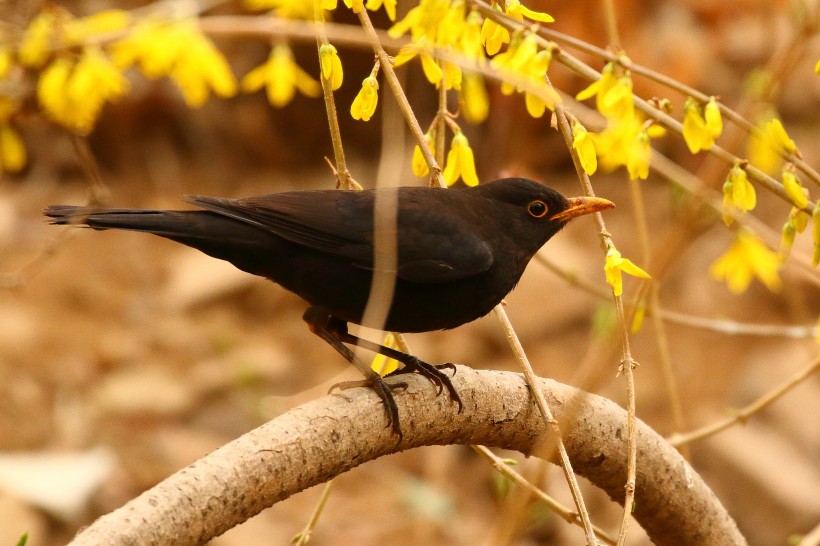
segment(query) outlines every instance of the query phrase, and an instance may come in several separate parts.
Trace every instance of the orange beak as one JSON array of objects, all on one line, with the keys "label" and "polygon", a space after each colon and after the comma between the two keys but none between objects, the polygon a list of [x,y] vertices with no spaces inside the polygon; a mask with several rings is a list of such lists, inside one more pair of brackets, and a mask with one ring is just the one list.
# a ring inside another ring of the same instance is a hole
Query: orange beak
[{"label": "orange beak", "polygon": [[550,217],[551,221],[557,220],[566,222],[573,218],[584,215],[604,210],[615,206],[615,204],[609,200],[597,197],[583,196],[568,199],[569,205],[566,209]]}]

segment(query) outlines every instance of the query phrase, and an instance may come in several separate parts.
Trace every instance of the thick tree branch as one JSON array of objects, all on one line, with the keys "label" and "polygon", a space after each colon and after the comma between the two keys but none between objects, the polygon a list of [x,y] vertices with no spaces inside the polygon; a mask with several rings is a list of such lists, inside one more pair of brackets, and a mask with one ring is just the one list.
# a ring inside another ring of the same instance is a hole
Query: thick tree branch
[{"label": "thick tree branch", "polygon": [[[384,412],[374,392],[359,388],[323,397],[296,408],[237,439],[173,475],[119,509],[97,520],[75,538],[71,545],[186,545],[203,543],[291,495],[380,456],[424,445],[481,444],[529,453],[542,435],[548,432],[520,374],[474,370],[460,365],[453,381],[464,402],[464,411],[459,414],[446,395],[437,396],[428,380],[412,375],[399,378],[409,383],[407,390],[396,392],[404,438],[400,444],[385,424]],[[642,422],[638,422],[638,484],[634,515],[656,544],[683,545],[738,545],[746,543],[732,520],[703,481],[674,448]],[[576,472],[607,492],[613,499],[623,501],[626,476],[626,412],[609,400],[545,379],[540,383],[557,420],[564,424],[564,441]],[[581,402],[569,404],[574,396],[582,396]],[[564,415],[569,406],[575,415]]]}]

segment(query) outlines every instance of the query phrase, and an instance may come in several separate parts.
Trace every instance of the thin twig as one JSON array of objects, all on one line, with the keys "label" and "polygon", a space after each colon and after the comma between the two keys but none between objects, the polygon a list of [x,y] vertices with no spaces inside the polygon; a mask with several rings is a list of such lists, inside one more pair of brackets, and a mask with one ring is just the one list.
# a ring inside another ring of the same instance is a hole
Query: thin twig
[{"label": "thin twig", "polygon": [[672,445],[677,447],[683,445],[712,436],[738,423],[745,423],[750,417],[766,408],[814,373],[820,371],[820,358],[817,358],[809,364],[792,375],[788,380],[762,396],[754,402],[738,410],[732,411],[733,415],[689,433],[670,435],[667,439]]},{"label": "thin twig", "polygon": [[322,492],[311,517],[301,532],[294,539],[293,544],[301,545],[305,545],[309,543],[312,532],[315,527],[317,522],[327,503],[334,480],[335,479],[329,479],[324,485]]},{"label": "thin twig", "polygon": [[[578,513],[571,510],[556,500],[526,479],[503,460],[486,447],[479,445],[471,445],[472,449],[490,461],[494,468],[500,473],[523,488],[536,497],[547,506],[550,510],[569,523],[582,527],[583,523]],[[593,529],[599,539],[603,541],[607,544],[613,545],[617,542],[607,532],[597,526],[593,526]]]},{"label": "thin twig", "polygon": [[335,161],[335,175],[337,179],[337,187],[345,189],[362,189],[360,185],[355,181],[347,168],[332,86],[332,82],[325,77],[321,65],[321,47],[329,44],[325,28],[324,13],[320,6],[315,1],[315,12],[316,16],[315,27],[316,42],[319,55],[319,72],[323,93]]},{"label": "thin twig", "polygon": [[597,543],[593,527],[580,490],[575,474],[572,469],[572,465],[563,442],[560,428],[551,411],[541,390],[536,387],[538,380],[531,366],[522,346],[502,305],[500,304],[493,309],[500,322],[517,361],[520,363],[524,377],[544,420],[555,436],[555,447],[558,453],[563,471],[582,521],[588,545],[593,545]]},{"label": "thin twig", "polygon": [[[625,486],[625,493],[624,512],[619,533],[618,542],[619,546],[624,543],[631,518],[632,506],[635,496],[637,447],[637,440],[635,434],[636,410],[634,378],[633,369],[636,364],[631,355],[628,326],[626,321],[622,297],[613,295],[621,334],[622,348],[622,359],[619,371],[623,372],[626,381],[627,409],[627,458],[627,480]],[[572,132],[567,116],[561,104],[555,104],[555,112],[559,129],[572,158],[581,184],[586,194],[592,196],[594,192],[589,178],[584,171],[576,150],[572,146],[573,139]],[[602,245],[605,252],[610,248],[614,247],[611,236],[606,228],[602,215],[598,212],[593,215],[599,228]],[[545,81],[551,86],[548,76]]]}]

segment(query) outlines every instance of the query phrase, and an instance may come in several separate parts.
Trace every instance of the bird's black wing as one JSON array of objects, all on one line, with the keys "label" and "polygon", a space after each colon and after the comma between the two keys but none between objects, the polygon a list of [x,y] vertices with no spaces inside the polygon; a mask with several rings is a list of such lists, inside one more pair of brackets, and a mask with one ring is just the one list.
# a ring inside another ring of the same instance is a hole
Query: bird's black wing
[{"label": "bird's black wing", "polygon": [[[275,234],[297,244],[347,260],[353,265],[366,269],[374,269],[373,191],[354,192],[317,190],[280,193],[243,199],[232,199],[204,196],[187,196],[187,202],[208,210],[252,225]],[[486,271],[493,264],[493,254],[490,246],[471,230],[467,222],[442,205],[430,206],[429,200],[419,202],[417,198],[424,194],[425,189],[416,187],[415,191],[398,193],[402,202],[398,222],[398,251],[397,276],[408,281],[420,283],[436,283],[460,280]]]}]

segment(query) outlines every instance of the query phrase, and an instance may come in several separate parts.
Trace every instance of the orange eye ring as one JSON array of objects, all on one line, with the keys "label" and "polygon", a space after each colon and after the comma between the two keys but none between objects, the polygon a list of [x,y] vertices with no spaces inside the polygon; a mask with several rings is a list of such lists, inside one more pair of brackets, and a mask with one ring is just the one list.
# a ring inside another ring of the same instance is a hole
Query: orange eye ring
[{"label": "orange eye ring", "polygon": [[536,200],[531,202],[528,206],[528,212],[532,217],[537,218],[541,218],[545,216],[548,212],[549,208],[542,200]]}]

